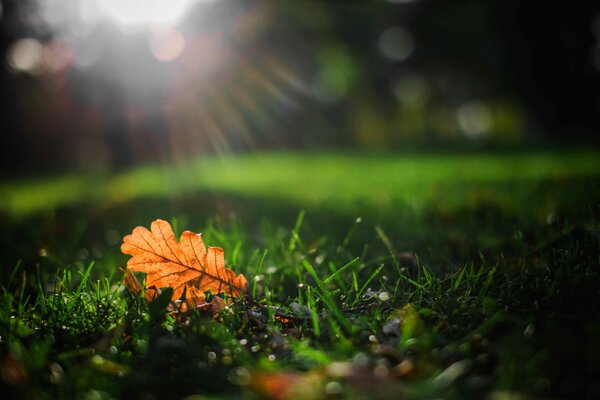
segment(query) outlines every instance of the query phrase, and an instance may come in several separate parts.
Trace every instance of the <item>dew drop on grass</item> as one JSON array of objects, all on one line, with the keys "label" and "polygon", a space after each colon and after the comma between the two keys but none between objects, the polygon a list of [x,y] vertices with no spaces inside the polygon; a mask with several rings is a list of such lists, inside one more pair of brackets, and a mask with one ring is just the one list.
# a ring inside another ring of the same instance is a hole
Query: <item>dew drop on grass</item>
[{"label": "dew drop on grass", "polygon": [[272,274],[276,273],[278,269],[274,266],[271,266],[266,269],[266,273],[271,274]]},{"label": "dew drop on grass", "polygon": [[209,361],[213,361],[216,360],[217,356],[216,353],[211,351],[212,352],[207,353],[207,357]]},{"label": "dew drop on grass", "polygon": [[258,352],[260,350],[260,346],[258,345],[254,345],[251,347],[251,351],[254,352]]},{"label": "dew drop on grass", "polygon": [[389,293],[387,292],[381,292],[378,296],[379,300],[383,302],[388,301],[390,298],[391,297]]},{"label": "dew drop on grass", "polygon": [[248,342],[248,340],[244,338],[245,339],[242,339],[239,341],[240,345],[245,346]]},{"label": "dew drop on grass", "polygon": [[274,361],[276,360],[276,356],[274,354],[270,354],[268,357],[269,361]]},{"label": "dew drop on grass", "polygon": [[114,355],[118,353],[118,348],[117,350],[116,346],[110,346],[109,349],[109,353]]}]

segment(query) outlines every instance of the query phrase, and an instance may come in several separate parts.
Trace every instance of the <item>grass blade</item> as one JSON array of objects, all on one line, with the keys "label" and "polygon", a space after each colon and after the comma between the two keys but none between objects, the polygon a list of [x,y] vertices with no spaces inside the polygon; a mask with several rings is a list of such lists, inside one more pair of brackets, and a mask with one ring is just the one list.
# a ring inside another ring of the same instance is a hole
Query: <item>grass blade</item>
[{"label": "grass blade", "polygon": [[343,272],[347,269],[355,264],[359,259],[359,257],[356,257],[344,265],[331,275],[324,280],[322,281],[326,284],[327,284],[337,277]]}]

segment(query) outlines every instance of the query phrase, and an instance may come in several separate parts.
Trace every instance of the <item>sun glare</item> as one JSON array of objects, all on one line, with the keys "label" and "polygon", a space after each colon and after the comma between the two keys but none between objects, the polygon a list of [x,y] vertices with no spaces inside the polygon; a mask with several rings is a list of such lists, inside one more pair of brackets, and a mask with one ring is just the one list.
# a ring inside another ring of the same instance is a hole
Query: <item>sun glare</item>
[{"label": "sun glare", "polygon": [[126,0],[92,0],[95,6],[109,17],[119,24],[125,27],[147,25],[169,25],[177,23],[187,10],[194,3],[198,2],[198,0]]}]

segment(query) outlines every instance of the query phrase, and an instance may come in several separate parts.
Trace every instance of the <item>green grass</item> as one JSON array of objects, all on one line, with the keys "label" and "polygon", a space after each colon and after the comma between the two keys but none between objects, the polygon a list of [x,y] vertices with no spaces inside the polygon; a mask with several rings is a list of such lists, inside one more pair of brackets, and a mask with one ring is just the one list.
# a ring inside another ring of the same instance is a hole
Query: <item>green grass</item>
[{"label": "green grass", "polygon": [[[600,157],[591,153],[467,156],[268,155],[201,159],[183,168],[144,167],[116,175],[54,177],[0,184],[3,217],[0,289],[0,392],[12,398],[260,398],[278,393],[264,385],[282,382],[290,398],[308,398],[596,398],[600,393],[595,377],[600,370],[600,309],[594,304],[600,292],[598,217]],[[127,260],[119,251],[120,238],[137,225],[146,225],[154,218],[169,218],[176,231],[202,231],[206,244],[224,247],[227,265],[250,279],[248,295],[217,316],[198,310],[182,317],[166,312],[168,295],[149,304],[123,290],[119,269]]]},{"label": "green grass", "polygon": [[[201,191],[224,193],[258,199],[285,201],[302,208],[314,206],[351,210],[361,207],[389,209],[400,205],[418,211],[440,204],[447,207],[476,206],[479,202],[492,199],[517,207],[516,201],[531,194],[541,182],[561,183],[565,181],[597,177],[600,172],[600,154],[595,152],[573,152],[565,154],[465,155],[362,155],[298,154],[294,153],[215,157],[204,157],[177,167],[145,166],[115,175],[98,174],[80,174],[18,181],[0,185],[0,209],[15,215],[24,215],[90,201],[117,203],[148,197],[173,197]],[[517,191],[507,192],[506,185],[510,185]]]}]

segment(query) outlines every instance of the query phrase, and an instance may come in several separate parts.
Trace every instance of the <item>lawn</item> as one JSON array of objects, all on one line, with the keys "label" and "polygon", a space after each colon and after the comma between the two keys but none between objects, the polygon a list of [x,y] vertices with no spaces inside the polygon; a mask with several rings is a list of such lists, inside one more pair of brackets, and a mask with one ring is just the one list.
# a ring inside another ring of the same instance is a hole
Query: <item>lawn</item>
[{"label": "lawn", "polygon": [[[17,398],[337,398],[596,398],[600,390],[594,379],[600,371],[600,310],[593,305],[600,292],[598,217],[600,210],[600,154],[592,151],[560,153],[477,154],[364,154],[290,153],[203,157],[174,166],[147,165],[118,173],[72,173],[0,182],[2,305],[0,309],[1,391]],[[250,280],[247,295],[217,314],[205,309],[175,315],[166,311],[168,296],[149,303],[123,289],[121,271],[128,258],[119,251],[123,236],[159,217],[171,222],[176,234],[188,229],[202,234],[206,244],[223,247],[227,266]]]}]

